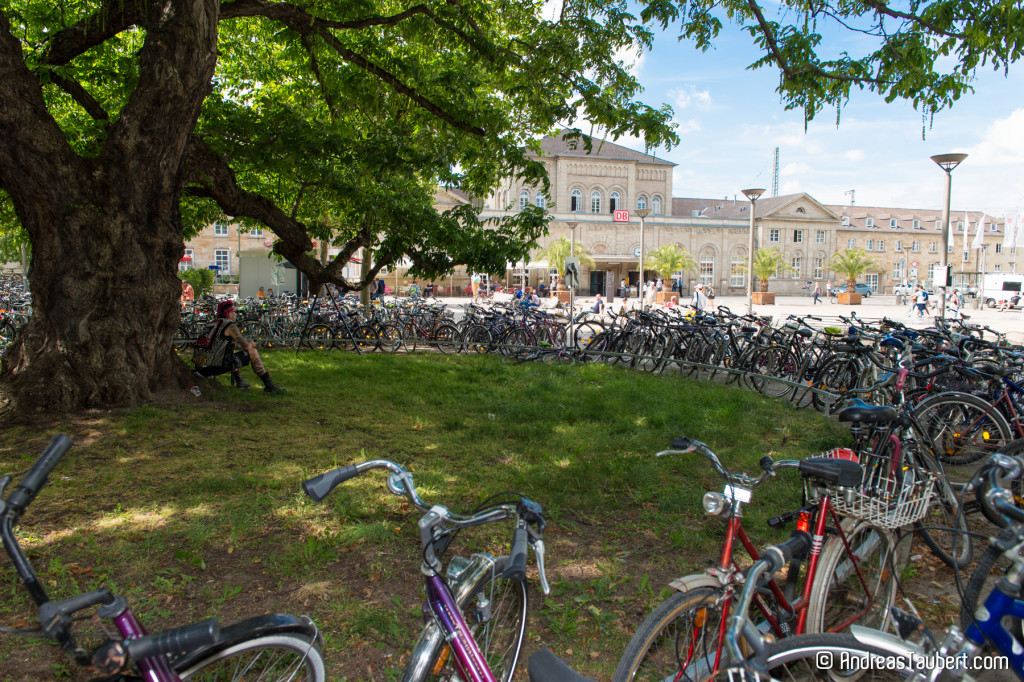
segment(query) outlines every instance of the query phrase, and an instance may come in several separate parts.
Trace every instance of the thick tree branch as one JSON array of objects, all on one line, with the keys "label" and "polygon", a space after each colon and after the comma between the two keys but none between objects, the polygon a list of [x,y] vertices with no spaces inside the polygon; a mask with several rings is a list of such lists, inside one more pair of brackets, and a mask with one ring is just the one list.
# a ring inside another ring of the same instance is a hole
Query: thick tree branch
[{"label": "thick tree branch", "polygon": [[51,81],[67,93],[95,120],[109,120],[108,114],[98,101],[89,94],[81,84],[75,81],[62,77],[55,73],[51,73]]},{"label": "thick tree branch", "polygon": [[959,32],[955,32],[940,28],[933,23],[927,21],[922,17],[914,14],[902,12],[892,8],[879,0],[862,0],[863,4],[873,10],[878,14],[905,20],[909,22],[917,24],[935,34],[951,38],[959,39],[963,39],[963,34]]},{"label": "thick tree branch", "polygon": [[53,65],[65,64],[89,49],[101,44],[134,25],[144,24],[149,0],[110,0],[96,12],[69,27],[57,32],[51,39],[41,58],[41,63]]}]

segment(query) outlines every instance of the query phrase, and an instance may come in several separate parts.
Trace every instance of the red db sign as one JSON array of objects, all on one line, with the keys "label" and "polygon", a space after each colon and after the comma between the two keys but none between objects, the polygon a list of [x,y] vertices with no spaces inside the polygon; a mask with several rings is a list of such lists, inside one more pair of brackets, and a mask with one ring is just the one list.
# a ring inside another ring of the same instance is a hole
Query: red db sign
[{"label": "red db sign", "polygon": [[630,217],[628,210],[615,210],[613,220],[615,222],[629,222]]}]

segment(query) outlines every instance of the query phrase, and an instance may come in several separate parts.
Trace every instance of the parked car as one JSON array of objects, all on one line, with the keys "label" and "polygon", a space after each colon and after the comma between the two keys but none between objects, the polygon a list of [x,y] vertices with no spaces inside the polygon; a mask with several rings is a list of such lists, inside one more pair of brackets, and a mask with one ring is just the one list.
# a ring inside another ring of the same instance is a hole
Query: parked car
[{"label": "parked car", "polygon": [[[871,296],[873,292],[867,284],[859,283],[855,283],[855,293],[863,295],[866,298]],[[832,288],[832,294],[846,293],[847,286],[845,283]]]},{"label": "parked car", "polygon": [[892,293],[898,295],[908,295],[914,292],[914,285],[907,283],[900,283],[893,286]]}]

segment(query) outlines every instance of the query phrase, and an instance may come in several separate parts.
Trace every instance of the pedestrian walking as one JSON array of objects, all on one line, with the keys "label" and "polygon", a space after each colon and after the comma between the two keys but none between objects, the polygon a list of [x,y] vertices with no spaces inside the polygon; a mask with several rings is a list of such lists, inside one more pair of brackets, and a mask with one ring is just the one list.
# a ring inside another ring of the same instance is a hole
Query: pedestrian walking
[{"label": "pedestrian walking", "polygon": [[703,284],[697,284],[693,295],[689,304],[698,311],[702,312],[706,310],[708,306],[708,300],[704,290],[705,288]]},{"label": "pedestrian walking", "polygon": [[813,304],[818,304],[820,301],[820,293],[821,295],[820,287],[820,283],[816,282],[814,286],[813,295]]}]

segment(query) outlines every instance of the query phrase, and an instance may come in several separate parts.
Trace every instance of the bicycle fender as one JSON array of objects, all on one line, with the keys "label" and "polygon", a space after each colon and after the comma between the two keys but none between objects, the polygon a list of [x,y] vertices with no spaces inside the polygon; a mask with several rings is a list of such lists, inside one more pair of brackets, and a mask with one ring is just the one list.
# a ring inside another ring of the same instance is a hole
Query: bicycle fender
[{"label": "bicycle fender", "polygon": [[287,614],[273,614],[251,618],[220,628],[220,636],[216,642],[185,653],[179,658],[173,660],[172,665],[175,670],[183,670],[215,653],[245,641],[268,635],[287,633],[301,634],[313,639],[316,646],[322,647],[322,637],[316,625],[307,617],[298,617]]},{"label": "bicycle fender", "polygon": [[723,587],[723,583],[717,578],[706,573],[702,573],[681,577],[676,579],[669,583],[669,587],[681,592],[685,592],[700,588],[719,589]]}]

